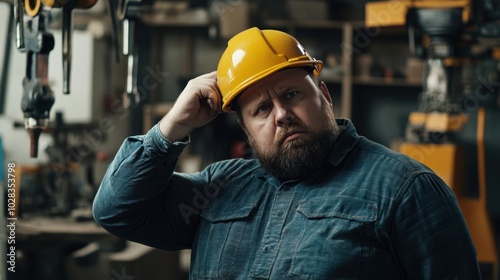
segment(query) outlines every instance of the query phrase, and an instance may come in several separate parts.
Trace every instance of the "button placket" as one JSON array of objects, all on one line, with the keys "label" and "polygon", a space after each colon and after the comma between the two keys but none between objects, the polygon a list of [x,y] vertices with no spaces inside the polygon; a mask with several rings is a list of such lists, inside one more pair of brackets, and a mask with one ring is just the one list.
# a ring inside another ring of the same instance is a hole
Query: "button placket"
[{"label": "button placket", "polygon": [[268,220],[262,241],[261,247],[258,251],[254,265],[254,267],[251,272],[252,277],[261,278],[269,278],[275,261],[278,254],[280,241],[287,215],[286,214],[293,200],[294,192],[287,189],[282,186],[275,196],[273,204],[271,208],[271,213]]}]

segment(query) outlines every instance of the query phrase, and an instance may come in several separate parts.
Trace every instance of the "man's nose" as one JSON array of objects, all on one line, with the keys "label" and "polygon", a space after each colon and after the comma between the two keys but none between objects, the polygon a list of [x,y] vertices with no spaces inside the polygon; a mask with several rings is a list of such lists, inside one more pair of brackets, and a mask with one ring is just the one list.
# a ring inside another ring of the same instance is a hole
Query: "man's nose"
[{"label": "man's nose", "polygon": [[282,104],[278,102],[275,103],[278,103],[274,105],[276,126],[280,127],[288,124],[295,119],[295,116],[288,106]]}]

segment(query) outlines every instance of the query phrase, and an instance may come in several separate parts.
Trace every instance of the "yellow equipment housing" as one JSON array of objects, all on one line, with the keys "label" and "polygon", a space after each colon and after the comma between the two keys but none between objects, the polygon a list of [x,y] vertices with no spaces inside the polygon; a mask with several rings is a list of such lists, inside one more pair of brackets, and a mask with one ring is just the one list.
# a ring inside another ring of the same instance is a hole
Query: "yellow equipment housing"
[{"label": "yellow equipment housing", "polygon": [[409,9],[415,8],[419,9],[423,8],[440,9],[459,8],[463,8],[462,18],[464,23],[468,22],[471,18],[472,4],[470,0],[442,0],[438,1],[434,0],[400,0],[396,1],[368,2],[365,6],[365,25],[368,27],[401,26],[406,26],[406,16]]}]

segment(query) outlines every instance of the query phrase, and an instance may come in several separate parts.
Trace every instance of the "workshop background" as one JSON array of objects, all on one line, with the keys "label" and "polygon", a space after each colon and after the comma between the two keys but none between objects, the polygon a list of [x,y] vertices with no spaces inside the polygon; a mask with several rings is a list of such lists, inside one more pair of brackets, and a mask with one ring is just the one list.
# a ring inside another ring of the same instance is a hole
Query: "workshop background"
[{"label": "workshop background", "polygon": [[[3,217],[0,221],[1,234],[0,279],[118,279],[188,279],[189,251],[167,252],[122,240],[109,234],[94,223],[91,214],[91,203],[106,169],[126,136],[144,133],[166,113],[189,79],[216,69],[218,60],[231,36],[251,26],[283,30],[298,38],[311,55],[325,63],[321,77],[327,84],[333,97],[336,116],[352,118],[360,134],[391,148],[405,153],[430,166],[445,180],[456,193],[474,239],[484,279],[498,279],[498,229],[500,225],[500,100],[498,95],[500,63],[500,1],[490,0],[405,1],[325,0],[192,0],[188,1],[138,0],[93,0],[43,1],[0,0],[0,202]],[[225,114],[212,123],[193,132],[192,143],[179,160],[178,171],[195,172],[214,160],[249,156],[244,136],[233,115]],[[11,241],[14,232],[16,261],[12,264]],[[13,218],[17,218],[15,230],[8,227]],[[15,192],[15,204],[8,200],[10,192]],[[15,185],[6,183],[15,174]],[[15,264],[15,273],[9,270]]]}]

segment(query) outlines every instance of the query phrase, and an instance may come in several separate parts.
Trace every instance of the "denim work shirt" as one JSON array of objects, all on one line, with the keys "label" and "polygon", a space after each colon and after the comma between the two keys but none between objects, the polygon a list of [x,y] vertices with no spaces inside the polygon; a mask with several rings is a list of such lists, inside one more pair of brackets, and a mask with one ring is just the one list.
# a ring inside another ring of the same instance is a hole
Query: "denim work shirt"
[{"label": "denim work shirt", "polygon": [[184,174],[174,172],[177,159],[189,141],[172,143],[162,137],[157,124],[146,135],[127,138],[106,173],[93,205],[94,217],[99,224],[110,232],[126,239],[167,250],[192,249],[190,279],[391,279],[474,280],[480,278],[475,249],[453,192],[432,171],[408,157],[359,136],[350,120],[337,120],[343,131],[323,166],[304,180],[282,182],[265,172],[257,160],[233,159],[214,163],[198,173]]}]

